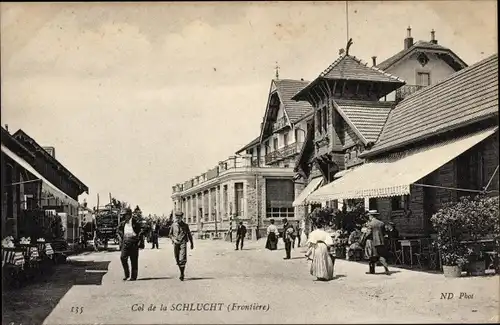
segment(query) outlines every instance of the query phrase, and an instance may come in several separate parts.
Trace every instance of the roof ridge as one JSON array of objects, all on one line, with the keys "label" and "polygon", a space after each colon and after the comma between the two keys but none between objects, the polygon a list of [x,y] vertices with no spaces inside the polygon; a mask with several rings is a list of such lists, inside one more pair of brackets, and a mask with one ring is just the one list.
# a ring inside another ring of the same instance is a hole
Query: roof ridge
[{"label": "roof ridge", "polygon": [[456,72],[451,75],[447,78],[435,84],[425,87],[419,91],[416,92],[408,96],[396,106],[396,108],[404,103],[408,102],[412,99],[416,97],[416,95],[420,95],[424,93],[428,92],[433,89],[440,85],[446,84],[452,81],[456,80],[456,78],[467,72],[477,68],[481,67],[486,64],[491,60],[495,58],[498,59],[498,53],[496,53],[463,69]]}]

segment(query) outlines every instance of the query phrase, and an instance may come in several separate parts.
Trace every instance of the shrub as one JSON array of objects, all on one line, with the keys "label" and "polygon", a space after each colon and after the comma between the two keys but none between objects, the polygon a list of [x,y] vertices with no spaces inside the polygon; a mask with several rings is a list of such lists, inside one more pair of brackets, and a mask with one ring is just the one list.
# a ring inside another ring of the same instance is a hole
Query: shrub
[{"label": "shrub", "polygon": [[436,243],[441,252],[442,260],[444,265],[456,265],[463,266],[470,260],[483,258],[479,254],[478,244],[476,247],[462,243],[464,241],[476,241],[487,236],[491,236],[498,241],[500,238],[500,223],[498,205],[499,201],[498,197],[494,197],[490,198],[481,196],[477,196],[472,198],[466,197],[462,197],[459,202],[455,202],[449,203],[432,216],[431,221],[438,235]]}]

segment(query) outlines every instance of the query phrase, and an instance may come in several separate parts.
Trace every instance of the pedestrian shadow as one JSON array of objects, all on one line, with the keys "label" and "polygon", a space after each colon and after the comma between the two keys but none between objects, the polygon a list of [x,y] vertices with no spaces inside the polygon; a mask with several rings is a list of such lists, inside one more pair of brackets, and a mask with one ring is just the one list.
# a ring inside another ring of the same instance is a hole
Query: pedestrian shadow
[{"label": "pedestrian shadow", "polygon": [[204,280],[215,279],[211,277],[191,277],[189,278],[185,278],[186,281],[193,281],[200,280]]},{"label": "pedestrian shadow", "polygon": [[137,281],[142,281],[155,280],[172,279],[172,277],[147,277],[145,278],[138,278]]},{"label": "pedestrian shadow", "polygon": [[294,260],[297,259],[304,259],[305,261],[306,257],[300,256],[296,257],[291,257],[290,259]]},{"label": "pedestrian shadow", "polygon": [[334,280],[344,278],[347,276],[343,274],[337,274],[334,278]]},{"label": "pedestrian shadow", "polygon": [[[396,274],[394,273],[399,273],[402,271],[396,270],[392,271],[389,271],[389,275]],[[373,274],[375,275],[386,275],[385,271],[383,272],[377,272]]]}]

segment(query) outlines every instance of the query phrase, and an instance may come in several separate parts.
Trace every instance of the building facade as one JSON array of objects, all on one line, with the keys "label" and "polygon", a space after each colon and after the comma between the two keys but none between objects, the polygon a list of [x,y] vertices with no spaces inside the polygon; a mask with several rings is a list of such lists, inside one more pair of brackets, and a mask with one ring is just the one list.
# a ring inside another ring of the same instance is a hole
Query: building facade
[{"label": "building facade", "polygon": [[391,110],[378,140],[372,147],[360,154],[363,164],[355,168],[340,179],[335,180],[311,193],[305,200],[314,203],[336,200],[363,200],[366,209],[378,209],[383,220],[394,222],[401,235],[407,237],[427,236],[433,232],[429,218],[446,203],[456,201],[460,196],[483,194],[498,195],[498,73],[498,56],[494,55],[452,75],[448,78],[411,95],[399,103]]},{"label": "building facade", "polygon": [[2,128],[2,178],[3,182],[2,221],[7,226],[6,231],[15,237],[23,234],[33,221],[33,214],[42,213],[56,214],[60,216],[65,230],[64,239],[73,244],[78,238],[79,232],[78,208],[79,210],[78,195],[88,191],[88,187],[79,180],[55,158],[55,148],[49,147],[47,151],[21,129],[11,136],[7,130]]}]

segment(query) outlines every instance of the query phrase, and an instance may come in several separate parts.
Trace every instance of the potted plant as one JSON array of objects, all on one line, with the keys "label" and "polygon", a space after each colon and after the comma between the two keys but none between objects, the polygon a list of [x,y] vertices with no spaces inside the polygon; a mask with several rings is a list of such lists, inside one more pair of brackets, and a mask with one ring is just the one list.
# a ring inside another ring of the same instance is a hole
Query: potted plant
[{"label": "potted plant", "polygon": [[462,197],[459,202],[452,203],[448,203],[434,215],[431,219],[434,228],[438,233],[436,244],[440,251],[445,276],[458,276],[458,268],[474,275],[479,275],[484,274],[485,268],[485,258],[479,240],[489,236],[493,236],[498,240],[499,235],[497,230],[499,221],[498,206],[498,197],[490,198],[481,196],[471,197]]}]

